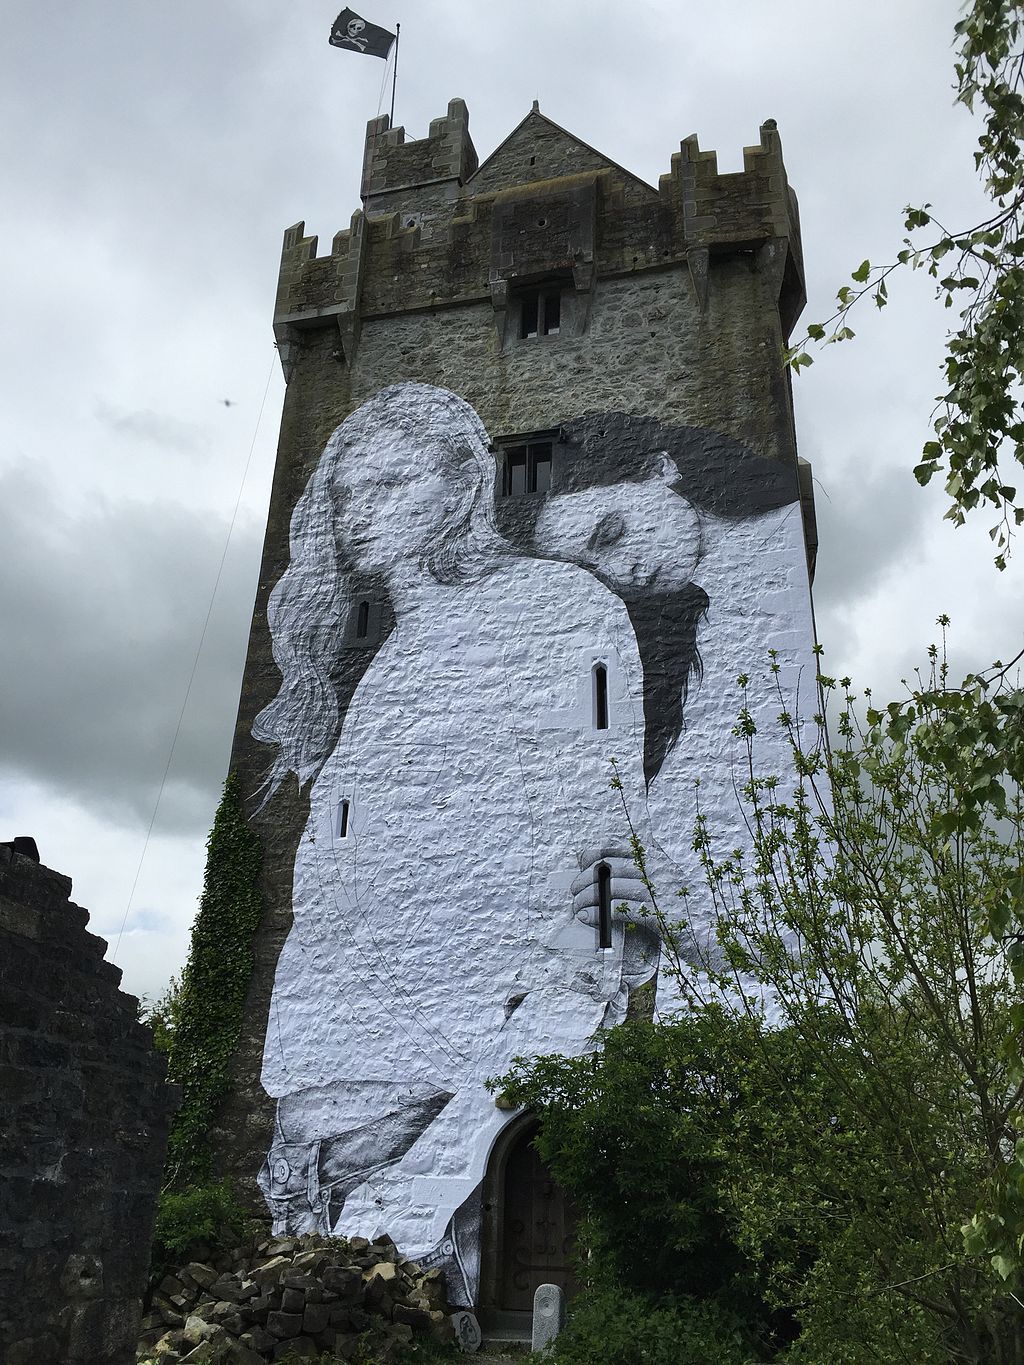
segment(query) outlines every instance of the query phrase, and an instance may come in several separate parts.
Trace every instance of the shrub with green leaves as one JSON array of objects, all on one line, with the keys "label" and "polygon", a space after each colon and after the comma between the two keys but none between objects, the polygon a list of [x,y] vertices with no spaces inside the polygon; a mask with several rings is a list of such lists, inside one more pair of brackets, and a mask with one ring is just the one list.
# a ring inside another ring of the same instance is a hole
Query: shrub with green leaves
[{"label": "shrub with green leaves", "polygon": [[625,1292],[589,1290],[573,1301],[570,1321],[555,1343],[553,1358],[564,1365],[674,1365],[746,1365],[753,1360],[745,1325],[734,1314],[710,1301],[680,1299],[672,1306],[654,1307],[643,1297]]},{"label": "shrub with green leaves", "polygon": [[501,1084],[508,1100],[536,1111],[542,1121],[537,1148],[581,1212],[580,1239],[588,1254],[580,1270],[597,1295],[581,1304],[588,1324],[613,1318],[621,1307],[625,1322],[645,1305],[647,1313],[660,1313],[658,1332],[667,1333],[682,1303],[690,1320],[698,1303],[716,1322],[722,1315],[750,1348],[765,1353],[796,1336],[797,1324],[786,1302],[770,1300],[765,1264],[804,1266],[815,1259],[815,1228],[777,1216],[754,1246],[743,1223],[746,1206],[766,1194],[761,1161],[787,1163],[796,1180],[808,1154],[803,1131],[808,1119],[828,1130],[829,1105],[798,1039],[785,1030],[766,1034],[754,1020],[731,1019],[721,1010],[711,1009],[668,1026],[635,1021],[607,1033],[600,1052],[576,1058],[548,1057],[520,1064]]},{"label": "shrub with green leaves", "polygon": [[173,1267],[195,1259],[206,1258],[237,1246],[253,1226],[249,1213],[237,1200],[230,1182],[226,1181],[195,1186],[182,1190],[164,1190],[159,1196],[151,1257],[150,1280],[154,1285]]}]

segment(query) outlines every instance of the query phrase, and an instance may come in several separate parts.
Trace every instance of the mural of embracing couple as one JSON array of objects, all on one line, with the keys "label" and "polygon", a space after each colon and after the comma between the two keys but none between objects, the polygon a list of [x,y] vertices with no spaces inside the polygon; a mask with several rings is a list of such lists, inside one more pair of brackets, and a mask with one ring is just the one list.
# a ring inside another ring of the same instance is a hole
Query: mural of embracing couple
[{"label": "mural of embracing couple", "polygon": [[[377,391],[335,430],[291,516],[290,561],[272,593],[267,614],[282,685],[252,729],[272,755],[263,803],[285,782],[311,783],[309,818],[295,857],[291,928],[278,962],[264,1052],[262,1085],[277,1102],[275,1137],[259,1179],[278,1231],[391,1235],[408,1257],[444,1268],[452,1303],[473,1304],[479,1275],[480,1186],[495,1139],[508,1118],[484,1086],[520,1056],[586,1051],[600,1031],[624,1019],[631,994],[657,984],[660,950],[648,890],[631,856],[631,832],[645,845],[650,881],[669,892],[692,879],[693,782],[726,764],[739,670],[755,668],[777,636],[793,637],[792,666],[811,669],[812,627],[796,471],[718,433],[620,413],[591,414],[495,448],[474,409],[451,391],[406,382]],[[695,964],[715,958],[714,926],[693,895],[682,947]]]}]

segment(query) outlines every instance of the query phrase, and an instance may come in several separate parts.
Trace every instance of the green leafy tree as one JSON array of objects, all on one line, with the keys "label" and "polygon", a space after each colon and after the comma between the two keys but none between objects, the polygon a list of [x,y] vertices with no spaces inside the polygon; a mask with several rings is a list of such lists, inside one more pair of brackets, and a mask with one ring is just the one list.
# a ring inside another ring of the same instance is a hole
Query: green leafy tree
[{"label": "green leafy tree", "polygon": [[[588,1252],[580,1270],[587,1285],[581,1300],[574,1303],[568,1337],[558,1352],[564,1359],[586,1361],[598,1338],[619,1342],[615,1362],[691,1360],[682,1323],[694,1325],[695,1361],[760,1358],[798,1333],[790,1304],[772,1305],[762,1264],[745,1246],[733,1199],[745,1153],[770,1153],[772,1161],[804,1161],[803,1116],[825,1112],[818,1080],[801,1055],[798,1038],[783,1031],[766,1035],[758,1024],[711,1008],[664,1027],[636,1020],[608,1033],[599,1052],[574,1058],[552,1057],[521,1063],[501,1083],[507,1101],[533,1109],[543,1120],[536,1146],[581,1213],[580,1240]],[[776,1259],[800,1259],[785,1232],[773,1250]],[[779,1076],[787,1078],[780,1092],[791,1101],[785,1114],[779,1104]],[[649,1340],[634,1328],[639,1320],[650,1323]],[[762,1066],[761,1047],[769,1051],[774,1065]]]},{"label": "green leafy tree", "polygon": [[141,1019],[153,1029],[153,1040],[155,1049],[169,1058],[172,1047],[180,1010],[181,986],[180,978],[172,976],[164,993],[154,1003],[143,1008]]},{"label": "green leafy tree", "polygon": [[[901,1299],[925,1312],[950,1360],[1016,1362],[1024,1348],[1024,1320],[1017,1294],[1020,1278],[1021,1128],[1024,1104],[1020,1053],[1024,840],[1020,730],[1024,693],[1008,683],[1005,668],[950,686],[944,655],[933,649],[931,673],[905,699],[878,710],[868,697],[862,722],[848,680],[821,679],[826,703],[839,691],[838,743],[805,749],[796,720],[782,709],[797,772],[796,786],[755,770],[756,734],[749,712],[739,722],[748,745],[749,770],[744,802],[752,848],[720,852],[702,816],[696,833],[731,970],[710,977],[717,988],[772,1000],[827,1078],[838,1111],[862,1116],[861,1138],[875,1155],[873,1181],[862,1171],[841,1197],[847,1230],[822,1259],[833,1285],[842,1282],[833,1262],[836,1249],[871,1271],[874,1297],[892,1313]],[[708,987],[679,963],[693,1005]]]},{"label": "green leafy tree", "polygon": [[860,301],[869,297],[880,309],[886,305],[892,275],[907,269],[924,269],[937,281],[938,293],[947,308],[958,310],[958,324],[948,335],[933,435],[925,444],[914,474],[923,485],[941,472],[950,501],[947,517],[959,526],[980,505],[995,509],[998,517],[990,532],[997,549],[996,564],[1004,569],[1014,530],[1024,522],[1024,499],[1018,494],[1019,465],[1024,465],[1024,393],[1021,386],[1024,340],[1024,7],[1009,0],[973,0],[955,27],[956,57],[954,68],[956,99],[978,116],[981,128],[974,162],[993,210],[983,221],[956,229],[940,223],[932,204],[906,208],[906,238],[893,259],[881,265],[865,259],[838,293],[836,311],[824,321],[810,324],[789,355],[795,370],[813,363],[809,346],[852,339],[848,316]]}]

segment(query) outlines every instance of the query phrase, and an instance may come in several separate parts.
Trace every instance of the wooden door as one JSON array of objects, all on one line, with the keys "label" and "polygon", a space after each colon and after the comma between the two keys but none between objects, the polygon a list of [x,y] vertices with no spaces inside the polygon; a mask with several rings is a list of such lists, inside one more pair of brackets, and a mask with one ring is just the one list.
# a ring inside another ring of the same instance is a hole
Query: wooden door
[{"label": "wooden door", "polygon": [[500,1310],[532,1312],[534,1293],[539,1285],[549,1283],[561,1286],[568,1297],[578,1288],[572,1268],[576,1229],[575,1211],[562,1191],[555,1183],[532,1145],[535,1129],[526,1131],[509,1153],[505,1170],[502,1251],[500,1262]]}]

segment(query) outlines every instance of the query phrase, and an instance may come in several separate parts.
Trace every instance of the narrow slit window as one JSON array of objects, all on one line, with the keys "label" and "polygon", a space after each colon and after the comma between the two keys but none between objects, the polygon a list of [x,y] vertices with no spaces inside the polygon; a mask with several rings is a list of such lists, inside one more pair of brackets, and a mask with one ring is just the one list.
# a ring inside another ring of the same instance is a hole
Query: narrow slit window
[{"label": "narrow slit window", "polygon": [[356,632],[357,639],[364,639],[367,637],[369,628],[369,614],[370,606],[369,601],[364,600],[359,603],[357,611]]},{"label": "narrow slit window", "polygon": [[593,669],[594,709],[594,727],[599,730],[605,730],[609,728],[608,683],[607,667],[599,662]]},{"label": "narrow slit window", "polygon": [[603,949],[612,947],[612,915],[611,870],[607,863],[599,863],[596,870],[597,874],[598,914],[599,946]]},{"label": "narrow slit window", "polygon": [[342,839],[347,838],[348,834],[350,813],[350,803],[347,799],[343,799],[339,804],[338,811],[338,837]]}]

